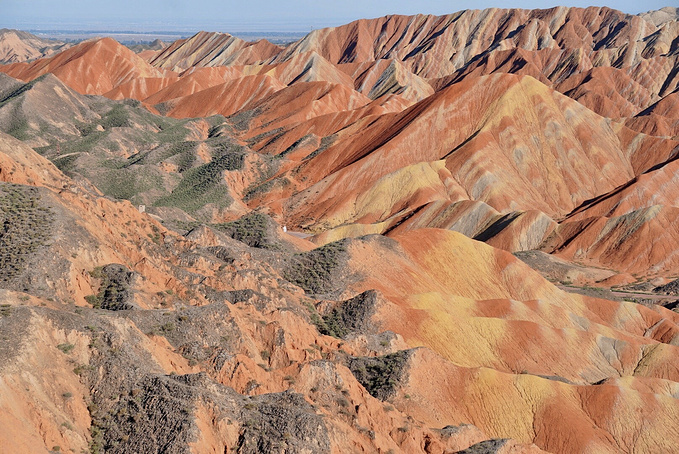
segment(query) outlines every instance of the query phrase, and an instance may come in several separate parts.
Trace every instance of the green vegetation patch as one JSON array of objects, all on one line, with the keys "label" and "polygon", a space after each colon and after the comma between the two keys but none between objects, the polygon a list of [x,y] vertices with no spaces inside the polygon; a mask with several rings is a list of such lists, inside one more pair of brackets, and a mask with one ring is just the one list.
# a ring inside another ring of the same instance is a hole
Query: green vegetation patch
[{"label": "green vegetation patch", "polygon": [[[239,420],[243,421],[239,439],[234,451],[245,454],[284,452],[294,453],[309,452],[317,453],[330,452],[330,444],[327,429],[322,418],[304,398],[301,394],[289,392],[255,396],[244,402]],[[292,376],[288,376],[284,378],[290,385],[294,380]]]},{"label": "green vegetation patch", "polygon": [[278,189],[282,189],[290,185],[290,180],[285,177],[279,177],[263,182],[263,183],[254,185],[247,189],[242,199],[247,202],[262,194]]},{"label": "green vegetation patch", "polygon": [[175,161],[178,167],[178,171],[183,173],[189,169],[194,165],[196,158],[195,153],[199,142],[191,141],[186,142],[180,142],[172,145],[168,153],[171,156],[177,156]]},{"label": "green vegetation patch", "polygon": [[119,199],[124,199],[131,200],[137,195],[143,192],[156,188],[162,187],[162,178],[154,172],[149,171],[145,172],[134,171],[129,169],[111,169],[102,174],[97,176],[97,187],[107,195]]},{"label": "green vegetation patch", "polygon": [[232,200],[228,194],[228,189],[223,180],[222,173],[227,170],[239,170],[243,168],[244,154],[238,150],[218,157],[209,163],[187,170],[177,187],[168,195],[157,200],[154,205],[176,207],[180,208],[188,212],[193,213],[207,204],[213,203],[221,207],[227,207],[231,204]]},{"label": "green vegetation patch", "polygon": [[341,269],[341,265],[346,256],[348,240],[341,240],[336,242],[330,243],[310,251],[296,254],[292,257],[291,262],[284,272],[284,277],[289,281],[301,287],[308,293],[324,293],[332,291],[333,287],[332,283],[335,276]]},{"label": "green vegetation patch", "polygon": [[47,208],[40,206],[40,194],[36,188],[5,183],[0,183],[0,282],[7,282],[22,272],[29,257],[48,241],[53,223],[53,213]]},{"label": "green vegetation patch", "polygon": [[258,116],[262,113],[262,109],[256,108],[252,110],[241,111],[229,117],[229,121],[233,128],[238,131],[242,131],[247,130],[252,119]]},{"label": "green vegetation patch", "polygon": [[344,338],[351,333],[366,331],[370,321],[370,317],[374,314],[377,300],[377,292],[370,290],[360,294],[355,297],[343,302],[331,310],[329,314],[322,316],[324,328],[318,330],[323,334],[339,338]]},{"label": "green vegetation patch", "polygon": [[58,157],[53,160],[53,163],[63,172],[68,173],[74,171],[76,167],[76,161],[80,154],[78,153],[73,153],[62,157]]},{"label": "green vegetation patch", "polygon": [[47,156],[53,159],[58,159],[58,156],[66,155],[76,153],[89,153],[97,146],[104,142],[107,139],[109,132],[93,130],[82,137],[78,137],[71,140],[60,142],[59,147],[60,153],[57,155],[57,145],[54,144],[43,147],[39,147],[35,149],[38,153],[44,156]]},{"label": "green vegetation patch", "polygon": [[316,309],[313,304],[307,302],[305,304],[309,312],[310,319],[312,323],[316,326],[319,332],[326,335],[332,335],[338,337],[329,328],[325,322],[324,318],[320,315]]},{"label": "green vegetation patch", "polygon": [[5,96],[0,101],[0,107],[1,107],[10,102],[12,99],[17,97],[31,89],[36,83],[45,78],[45,75],[39,77],[28,83],[20,85],[16,89]]},{"label": "green vegetation patch", "polygon": [[277,243],[273,241],[268,233],[271,226],[272,222],[266,215],[259,213],[250,213],[233,222],[218,224],[214,224],[213,227],[231,237],[246,244],[251,247],[267,249],[278,249]]},{"label": "green vegetation patch", "polygon": [[159,128],[160,132],[156,133],[152,138],[160,143],[177,143],[185,140],[190,131],[184,126],[185,122],[178,124],[169,123],[171,124],[157,123],[155,126]]},{"label": "green vegetation patch", "polygon": [[296,150],[303,144],[310,139],[311,139],[315,136],[312,134],[307,134],[297,140],[291,145],[282,152],[281,152],[279,156],[285,156],[290,153]]},{"label": "green vegetation patch", "polygon": [[101,267],[97,267],[89,273],[91,276],[102,281],[97,295],[89,295],[84,299],[95,308],[115,311],[132,309],[134,307],[129,303],[133,299],[131,287],[134,277],[134,273],[130,272],[125,266],[118,264],[109,264]]},{"label": "green vegetation patch", "polygon": [[58,345],[57,344],[57,349],[58,349],[64,353],[67,354],[71,352],[75,347],[75,345],[68,343],[62,343]]},{"label": "green vegetation patch", "polygon": [[31,137],[29,125],[27,120],[20,108],[18,104],[12,107],[12,111],[8,117],[8,123],[5,127],[5,132],[19,140],[27,140]]},{"label": "green vegetation patch", "polygon": [[337,134],[331,134],[333,135],[322,137],[319,147],[302,160],[307,160],[311,159],[315,157],[330,147],[335,141],[337,137]]},{"label": "green vegetation patch", "polygon": [[366,389],[371,395],[381,400],[385,400],[392,396],[396,390],[397,386],[405,373],[410,355],[409,351],[404,350],[399,352],[378,357],[350,357],[348,360],[348,367],[356,378]]},{"label": "green vegetation patch", "polygon": [[131,114],[125,104],[115,104],[113,108],[104,114],[99,122],[100,125],[106,130],[118,127],[129,127],[132,125],[131,120]]}]

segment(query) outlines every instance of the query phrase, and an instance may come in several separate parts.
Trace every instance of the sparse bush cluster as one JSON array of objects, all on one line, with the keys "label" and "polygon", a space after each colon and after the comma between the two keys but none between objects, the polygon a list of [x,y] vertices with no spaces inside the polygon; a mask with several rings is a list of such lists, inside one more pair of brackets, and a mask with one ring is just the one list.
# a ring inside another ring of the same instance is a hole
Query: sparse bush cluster
[{"label": "sparse bush cluster", "polygon": [[11,305],[7,304],[0,304],[0,317],[7,317],[11,315]]},{"label": "sparse bush cluster", "polygon": [[214,159],[210,162],[190,169],[184,172],[182,179],[172,193],[159,199],[155,202],[155,206],[171,206],[180,208],[192,214],[206,204],[213,203],[221,207],[226,207],[230,205],[232,200],[228,193],[228,189],[223,182],[222,173],[227,170],[239,170],[243,168],[244,154],[240,151],[226,153]]},{"label": "sparse bush cluster", "polygon": [[23,271],[28,258],[48,241],[53,220],[53,214],[50,209],[40,205],[40,192],[35,188],[3,183],[0,186],[0,282],[7,282]]},{"label": "sparse bush cluster", "polygon": [[106,130],[117,127],[131,127],[130,117],[130,113],[124,104],[120,104],[115,104],[113,108],[103,115],[99,123],[102,127]]},{"label": "sparse bush cluster", "polygon": [[318,312],[314,306],[310,303],[304,303],[309,311],[309,315],[312,323],[316,326],[319,332],[326,335],[334,335],[326,324],[326,323],[322,316]]},{"label": "sparse bush cluster", "polygon": [[271,191],[275,189],[282,189],[290,185],[290,179],[283,177],[267,180],[260,184],[256,184],[247,189],[242,199],[247,202],[253,199],[260,194],[264,194]]},{"label": "sparse bush cluster", "polygon": [[170,150],[171,156],[177,155],[176,162],[179,172],[184,172],[193,167],[196,158],[195,154],[198,143],[191,141],[186,142],[180,142],[173,145]]},{"label": "sparse bush cluster", "polygon": [[346,254],[347,240],[336,241],[310,251],[294,255],[290,264],[284,272],[284,277],[289,281],[301,287],[308,293],[314,293],[318,294],[332,291],[332,283],[333,273],[338,271],[343,258]]},{"label": "sparse bush cluster", "polygon": [[66,354],[70,353],[75,347],[75,345],[68,343],[64,343],[57,345],[57,349]]},{"label": "sparse bush cluster", "polygon": [[107,171],[98,177],[98,183],[97,187],[110,196],[119,199],[131,200],[138,194],[162,185],[161,179],[153,172],[137,172],[128,168],[116,169]]},{"label": "sparse bush cluster", "polygon": [[[150,113],[135,100],[114,101],[97,98],[87,98],[79,109],[82,116],[77,116],[65,127],[56,127],[50,123],[40,124],[38,132],[32,120],[26,116],[22,102],[22,94],[32,89],[43,77],[22,86],[0,100],[0,106],[11,102],[9,120],[3,129],[21,140],[27,140],[38,136],[50,145],[35,148],[37,152],[49,158],[63,171],[72,176],[79,174],[91,180],[107,196],[144,204],[179,208],[194,216],[206,205],[227,208],[233,201],[222,177],[225,170],[239,170],[243,168],[246,149],[232,138],[224,135],[225,131],[234,131],[223,116],[209,117],[210,130],[208,139],[203,142],[209,149],[211,161],[201,166],[195,150],[202,141],[186,140],[191,132],[187,125],[190,121],[159,117]],[[182,177],[178,185],[174,175],[169,175],[153,167],[161,162],[174,163]],[[120,151],[121,148],[140,150],[127,159],[109,153]],[[261,180],[268,178],[263,172]],[[174,187],[170,194],[168,189]]]},{"label": "sparse bush cluster", "polygon": [[370,318],[374,311],[377,296],[376,292],[371,290],[360,294],[355,297],[343,302],[339,305],[335,307],[326,315],[322,316],[324,324],[323,327],[319,327],[319,331],[324,334],[339,338],[345,338],[349,333],[362,331],[369,322]]},{"label": "sparse bush cluster", "polygon": [[407,367],[408,360],[410,355],[408,351],[401,351],[394,353],[379,357],[350,357],[348,360],[348,366],[356,378],[366,389],[371,395],[381,400],[385,400],[392,396]]},{"label": "sparse bush cluster", "polygon": [[[235,451],[243,454],[270,452],[329,452],[330,446],[326,428],[321,418],[305,400],[301,395],[292,393],[284,393],[259,396],[244,404],[240,420],[244,422],[242,426],[241,435]],[[285,377],[286,381],[290,382],[293,377]]]},{"label": "sparse bush cluster", "polygon": [[659,293],[670,295],[675,295],[673,296],[679,295],[679,279],[676,279],[662,286],[655,287],[653,290],[654,292]]},{"label": "sparse bush cluster", "polygon": [[19,114],[15,116],[14,115],[10,116],[10,122],[6,130],[8,134],[20,140],[27,140],[30,138],[28,122],[24,116]]},{"label": "sparse bush cluster", "polygon": [[72,172],[75,168],[76,161],[79,155],[77,154],[71,154],[53,159],[53,163],[63,172],[67,173]]},{"label": "sparse bush cluster", "polygon": [[120,310],[127,310],[133,308],[129,303],[131,296],[130,286],[135,275],[122,265],[116,264],[110,264],[102,267],[97,267],[89,273],[91,276],[97,279],[101,279],[101,283],[99,291],[96,295],[89,295],[85,297],[86,301],[95,308],[115,311]]},{"label": "sparse bush cluster", "polygon": [[308,160],[315,157],[327,149],[333,144],[337,137],[336,133],[331,135],[323,137],[320,144],[318,148],[303,159]]},{"label": "sparse bush cluster", "polygon": [[214,224],[213,227],[231,237],[246,244],[251,247],[270,249],[276,249],[276,244],[272,241],[267,232],[270,227],[270,222],[266,215],[259,213],[251,213],[233,222],[218,224]]}]

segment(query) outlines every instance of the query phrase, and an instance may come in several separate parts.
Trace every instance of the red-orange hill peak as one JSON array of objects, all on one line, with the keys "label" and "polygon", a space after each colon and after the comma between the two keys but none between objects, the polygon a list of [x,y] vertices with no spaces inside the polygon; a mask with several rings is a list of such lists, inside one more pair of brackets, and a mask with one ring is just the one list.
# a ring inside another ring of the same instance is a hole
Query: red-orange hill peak
[{"label": "red-orange hill peak", "polygon": [[132,51],[111,38],[103,38],[84,42],[55,56],[30,63],[21,63],[0,67],[0,71],[4,72],[13,77],[27,82],[47,73],[52,73],[69,86],[82,94],[93,94],[102,95],[123,84],[138,78],[151,77],[163,77],[163,72],[152,67]]}]

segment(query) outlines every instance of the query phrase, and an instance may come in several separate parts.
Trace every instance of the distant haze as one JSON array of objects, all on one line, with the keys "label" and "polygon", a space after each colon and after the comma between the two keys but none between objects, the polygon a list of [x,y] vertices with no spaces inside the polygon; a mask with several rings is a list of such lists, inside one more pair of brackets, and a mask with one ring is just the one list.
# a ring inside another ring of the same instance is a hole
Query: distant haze
[{"label": "distant haze", "polygon": [[[311,0],[281,0],[277,1],[257,0],[236,1],[228,0],[77,0],[0,0],[0,28],[36,29],[166,31],[195,31],[200,29],[214,31],[284,31],[307,32],[311,29],[340,25],[356,19],[377,17],[389,14],[446,14],[465,9],[479,9],[491,7],[548,8],[557,4],[532,0],[520,0],[512,4],[488,0],[473,1],[349,0],[334,2]],[[607,3],[597,1],[578,0],[570,1],[568,6],[606,6],[633,14],[669,6],[666,2],[655,0],[640,2],[636,0],[619,0]]]}]

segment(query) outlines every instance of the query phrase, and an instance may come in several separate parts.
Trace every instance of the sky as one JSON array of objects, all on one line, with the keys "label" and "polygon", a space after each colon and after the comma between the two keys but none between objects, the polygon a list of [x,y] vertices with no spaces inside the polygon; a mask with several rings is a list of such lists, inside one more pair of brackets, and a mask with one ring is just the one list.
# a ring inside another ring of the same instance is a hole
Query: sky
[{"label": "sky", "polygon": [[308,31],[312,29],[339,25],[361,18],[372,18],[392,14],[446,14],[465,9],[478,9],[490,7],[547,8],[561,4],[568,6],[606,6],[633,14],[672,5],[676,0],[613,0],[606,2],[594,0],[570,0],[566,3],[532,0],[516,0],[512,3],[496,0],[457,0],[453,1],[431,0],[270,0],[24,0],[0,0],[0,27],[26,29],[55,28],[82,30],[106,29],[144,31],[161,30],[258,31]]}]

